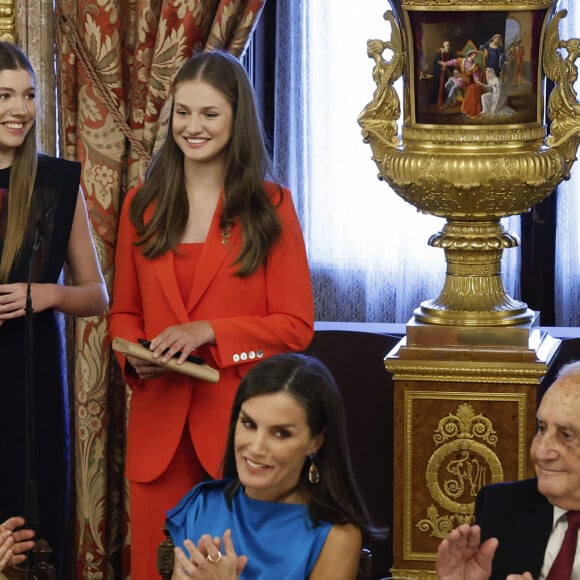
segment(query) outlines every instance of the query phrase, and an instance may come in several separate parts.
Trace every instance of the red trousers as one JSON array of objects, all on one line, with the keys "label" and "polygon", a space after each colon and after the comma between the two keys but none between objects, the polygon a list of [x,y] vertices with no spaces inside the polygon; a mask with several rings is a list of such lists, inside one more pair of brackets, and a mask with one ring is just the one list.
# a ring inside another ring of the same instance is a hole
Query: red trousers
[{"label": "red trousers", "polygon": [[166,511],[174,507],[179,501],[194,485],[208,477],[197,457],[190,438],[188,426],[186,424],[180,444],[171,462],[165,472],[154,481],[143,483],[129,480],[130,508],[130,526],[131,580],[153,580],[160,578],[157,568],[157,548],[164,538],[163,529],[166,517]]}]

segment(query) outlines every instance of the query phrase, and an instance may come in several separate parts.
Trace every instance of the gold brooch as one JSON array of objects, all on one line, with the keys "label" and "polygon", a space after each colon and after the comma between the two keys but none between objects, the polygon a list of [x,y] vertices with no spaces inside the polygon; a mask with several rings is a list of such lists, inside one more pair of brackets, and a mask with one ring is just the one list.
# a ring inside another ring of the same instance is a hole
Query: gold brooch
[{"label": "gold brooch", "polygon": [[225,247],[229,249],[230,245],[229,242],[231,234],[231,231],[229,227],[226,229],[222,229],[221,232],[221,242]]}]

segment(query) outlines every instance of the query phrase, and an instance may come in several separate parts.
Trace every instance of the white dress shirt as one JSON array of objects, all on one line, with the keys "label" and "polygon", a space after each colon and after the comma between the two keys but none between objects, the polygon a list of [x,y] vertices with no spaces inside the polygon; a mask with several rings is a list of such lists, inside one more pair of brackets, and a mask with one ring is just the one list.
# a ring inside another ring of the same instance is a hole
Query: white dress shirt
[{"label": "white dress shirt", "polygon": [[[545,580],[549,572],[551,566],[559,551],[564,538],[567,527],[566,511],[554,506],[553,515],[553,528],[547,544],[542,568],[538,580]],[[579,533],[574,564],[570,580],[580,580],[580,533]]]}]

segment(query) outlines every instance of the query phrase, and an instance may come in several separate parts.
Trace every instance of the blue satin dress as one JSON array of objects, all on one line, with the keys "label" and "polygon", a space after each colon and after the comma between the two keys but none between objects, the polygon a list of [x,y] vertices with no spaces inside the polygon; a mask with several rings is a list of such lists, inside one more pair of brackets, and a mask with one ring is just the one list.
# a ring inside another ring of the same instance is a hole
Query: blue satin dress
[{"label": "blue satin dress", "polygon": [[176,507],[167,512],[167,525],[175,546],[183,547],[183,541],[187,538],[197,543],[203,533],[221,537],[226,529],[231,529],[233,545],[238,555],[246,555],[249,561],[240,577],[244,580],[307,580],[315,565],[332,525],[326,521],[316,527],[309,516],[307,505],[268,502],[255,500],[246,496],[241,485],[233,497],[231,510],[228,506],[224,492],[231,480],[202,482],[195,486],[180,502]]}]

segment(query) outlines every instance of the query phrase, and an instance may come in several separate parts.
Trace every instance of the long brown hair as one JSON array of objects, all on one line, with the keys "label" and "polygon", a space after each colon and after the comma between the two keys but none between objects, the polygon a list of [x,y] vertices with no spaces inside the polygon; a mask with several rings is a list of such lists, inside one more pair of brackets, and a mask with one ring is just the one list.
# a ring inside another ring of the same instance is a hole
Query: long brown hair
[{"label": "long brown hair", "polygon": [[[16,149],[11,169],[8,197],[8,210],[6,231],[0,263],[0,282],[5,283],[8,279],[11,271],[22,250],[26,237],[30,231],[31,223],[36,219],[33,215],[33,193],[37,171],[38,157],[38,151],[35,120],[22,145]],[[24,69],[29,72],[35,82],[35,72],[30,62],[21,49],[10,43],[0,41],[0,71]]]},{"label": "long brown hair", "polygon": [[[238,267],[237,275],[244,277],[251,274],[266,261],[270,249],[280,235],[281,225],[274,203],[264,189],[264,179],[272,174],[271,165],[265,144],[264,135],[251,84],[244,69],[238,59],[226,52],[212,51],[195,55],[183,64],[173,81],[173,93],[181,83],[197,80],[206,82],[222,93],[233,107],[232,137],[228,146],[224,185],[224,200],[220,223],[221,230],[227,232],[237,220],[241,225],[243,238],[241,250],[234,262]],[[154,258],[176,247],[184,233],[189,213],[189,205],[185,189],[183,153],[174,140],[170,123],[165,141],[149,166],[144,184],[132,200],[129,213],[131,221],[136,228],[138,240],[136,244],[147,258]],[[145,224],[144,213],[154,203],[151,219]],[[281,201],[282,191],[280,187],[280,195],[276,203]]]}]

